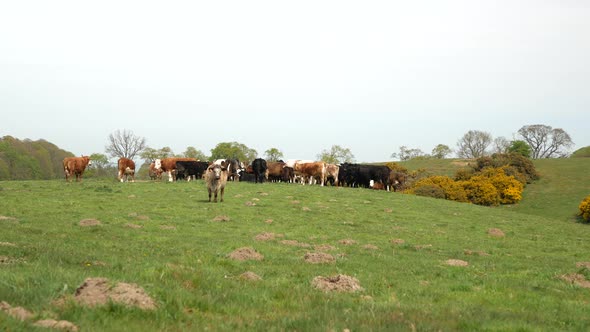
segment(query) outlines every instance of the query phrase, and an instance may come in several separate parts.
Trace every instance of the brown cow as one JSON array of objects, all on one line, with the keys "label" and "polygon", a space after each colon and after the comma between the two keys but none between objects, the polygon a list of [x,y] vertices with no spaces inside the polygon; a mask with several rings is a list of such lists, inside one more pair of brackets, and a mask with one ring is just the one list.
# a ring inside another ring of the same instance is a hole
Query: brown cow
[{"label": "brown cow", "polygon": [[64,158],[63,163],[64,170],[66,181],[69,181],[69,176],[75,175],[77,183],[82,181],[82,175],[86,168],[86,167],[91,165],[91,161],[89,156],[83,156],[81,157],[70,157]]},{"label": "brown cow", "polygon": [[208,167],[206,173],[206,181],[208,192],[209,202],[211,202],[212,195],[214,192],[214,202],[217,203],[218,192],[220,192],[220,201],[223,202],[224,190],[227,182],[228,176],[228,171],[226,167],[225,162],[222,162],[222,165],[213,164]]},{"label": "brown cow", "polygon": [[170,157],[172,158],[156,159],[155,162],[155,169],[160,170],[163,172],[167,172],[168,174],[169,180],[170,182],[174,181],[176,176],[174,171],[176,170],[176,162],[179,161],[197,161],[197,159],[193,158],[182,158]]},{"label": "brown cow", "polygon": [[159,170],[155,168],[155,162],[152,162],[151,164],[150,162],[148,174],[152,180],[157,180],[155,179],[161,180],[162,176],[161,177],[162,171],[160,168]]},{"label": "brown cow", "polygon": [[267,181],[278,181],[283,180],[283,168],[285,165],[285,163],[281,161],[277,162],[267,162],[267,170],[265,176]]},{"label": "brown cow", "polygon": [[134,182],[135,168],[135,164],[133,160],[127,158],[121,157],[118,161],[118,178],[120,182],[124,182],[123,176],[124,177],[125,175],[126,181],[129,181],[129,177],[130,175],[132,179],[131,182]]},{"label": "brown cow", "polygon": [[293,170],[294,168],[295,175],[300,175],[303,179],[302,184],[306,183],[306,179],[309,179],[309,183],[313,185],[313,181],[316,177],[320,179],[321,186],[325,186],[324,185],[326,178],[326,162],[307,162],[309,163],[295,162]]},{"label": "brown cow", "polygon": [[338,186],[339,168],[340,167],[334,164],[327,164],[326,167],[326,182],[330,181],[333,186]]}]

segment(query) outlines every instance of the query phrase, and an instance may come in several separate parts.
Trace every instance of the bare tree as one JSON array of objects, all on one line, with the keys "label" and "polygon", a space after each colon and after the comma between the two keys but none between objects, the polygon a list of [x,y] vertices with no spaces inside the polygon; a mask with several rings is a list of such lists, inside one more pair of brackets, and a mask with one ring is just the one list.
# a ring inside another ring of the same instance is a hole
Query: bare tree
[{"label": "bare tree", "polygon": [[504,137],[501,136],[496,138],[493,141],[494,146],[493,148],[493,152],[496,153],[502,154],[507,153],[510,147],[511,143],[510,141],[509,141]]},{"label": "bare tree", "polygon": [[146,139],[143,137],[139,137],[135,135],[132,131],[128,130],[118,130],[109,135],[109,144],[105,147],[105,151],[112,157],[122,157],[132,159],[140,152],[146,147]]},{"label": "bare tree", "polygon": [[484,156],[488,147],[492,142],[492,135],[486,132],[474,130],[470,130],[459,140],[457,144],[458,148],[457,153],[460,158],[478,158]]},{"label": "bare tree", "polygon": [[574,145],[569,134],[562,129],[558,128],[554,129],[550,126],[537,124],[539,125],[528,125],[524,126],[518,130],[518,133],[530,147],[532,151],[532,158],[536,159],[558,157],[562,157],[567,155],[567,150]]}]

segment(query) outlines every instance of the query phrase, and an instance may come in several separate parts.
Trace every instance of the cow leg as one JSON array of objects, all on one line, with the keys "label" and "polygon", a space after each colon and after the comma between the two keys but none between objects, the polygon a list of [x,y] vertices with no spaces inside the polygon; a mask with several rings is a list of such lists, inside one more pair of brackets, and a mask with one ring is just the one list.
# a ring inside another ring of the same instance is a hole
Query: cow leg
[{"label": "cow leg", "polygon": [[224,193],[224,189],[226,188],[222,187],[220,190],[220,202],[221,202],[225,201],[223,199]]},{"label": "cow leg", "polygon": [[214,202],[217,203],[218,201],[218,189],[216,188],[214,192]]},{"label": "cow leg", "polygon": [[209,202],[211,202],[212,193],[212,189],[210,188],[208,188],[208,194]]},{"label": "cow leg", "polygon": [[173,182],[173,180],[172,171],[167,171],[169,179],[169,182]]},{"label": "cow leg", "polygon": [[121,181],[119,182],[124,182],[123,177],[123,172],[124,171],[120,170],[118,172],[118,179]]}]

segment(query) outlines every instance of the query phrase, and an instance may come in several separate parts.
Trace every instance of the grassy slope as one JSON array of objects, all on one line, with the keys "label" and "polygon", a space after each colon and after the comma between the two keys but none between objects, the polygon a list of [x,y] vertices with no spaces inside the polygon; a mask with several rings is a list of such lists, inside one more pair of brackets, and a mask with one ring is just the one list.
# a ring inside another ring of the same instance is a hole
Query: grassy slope
[{"label": "grassy slope", "polygon": [[[590,261],[590,228],[583,224],[557,222],[552,218],[399,194],[358,189],[308,187],[280,184],[229,184],[225,204],[208,204],[203,183],[144,183],[126,184],[88,181],[82,184],[67,184],[62,181],[38,181],[34,182],[0,182],[0,215],[13,217],[17,220],[0,220],[0,242],[10,242],[17,246],[0,246],[0,256],[11,257],[12,263],[0,265],[0,300],[26,307],[40,316],[71,320],[86,331],[155,330],[292,330],[408,330],[414,327],[419,330],[586,330],[590,325],[589,291],[562,281],[557,276],[580,271],[575,262]],[[115,305],[93,309],[75,306],[57,307],[51,301],[75,291],[86,277],[107,277],[114,281],[137,283],[156,299],[160,307],[155,312],[144,312]],[[279,240],[264,242],[254,241],[254,236],[262,232],[284,233],[284,239],[314,244],[329,244],[338,248],[330,252],[338,258],[335,264],[310,265],[303,262],[303,254],[314,249],[283,245]],[[325,294],[311,288],[313,277],[334,275],[339,273],[356,276],[365,290],[359,294]],[[226,257],[233,249],[250,245],[266,256],[263,261],[235,262]],[[31,324],[18,322],[0,313],[0,325],[12,330],[32,330]],[[258,282],[242,282],[235,277],[249,269],[264,278]],[[84,217],[102,220],[103,226],[85,228],[77,225]],[[467,267],[449,267],[443,263],[448,259],[463,259],[471,264]],[[503,238],[491,238],[486,231],[492,227],[501,228],[507,235]],[[211,220],[217,215],[228,215],[232,220],[223,224]],[[464,249],[487,252],[489,256],[466,255]],[[348,246],[338,243],[347,238],[356,240],[358,244]],[[126,228],[128,223],[141,224],[141,229]],[[364,249],[366,243],[378,246],[379,250]],[[402,245],[391,244],[392,239],[406,240]],[[256,202],[256,206],[246,207],[246,201]],[[175,226],[171,231],[160,226]]]}]

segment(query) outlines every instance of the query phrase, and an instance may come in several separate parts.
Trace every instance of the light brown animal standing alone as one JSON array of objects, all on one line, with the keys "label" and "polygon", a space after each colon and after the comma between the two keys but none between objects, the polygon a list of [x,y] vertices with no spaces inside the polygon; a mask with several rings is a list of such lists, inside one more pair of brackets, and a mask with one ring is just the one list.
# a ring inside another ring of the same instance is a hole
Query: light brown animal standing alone
[{"label": "light brown animal standing alone", "polygon": [[133,160],[127,158],[121,157],[118,161],[118,178],[120,182],[124,182],[123,176],[124,177],[125,177],[128,182],[129,180],[129,176],[131,176],[131,182],[134,182],[135,168],[135,164]]},{"label": "light brown animal standing alone", "polygon": [[224,192],[228,177],[228,172],[224,161],[221,165],[212,164],[208,167],[206,173],[206,183],[208,188],[208,192],[209,202],[211,202],[212,194],[214,194],[214,202],[218,203],[217,202],[218,193],[220,192],[220,202],[223,202],[223,198]]},{"label": "light brown animal standing alone", "polygon": [[64,170],[66,181],[70,181],[69,178],[73,175],[75,175],[77,183],[82,181],[82,175],[86,168],[92,164],[89,156],[83,156],[81,157],[68,157],[64,158],[63,163]]}]

